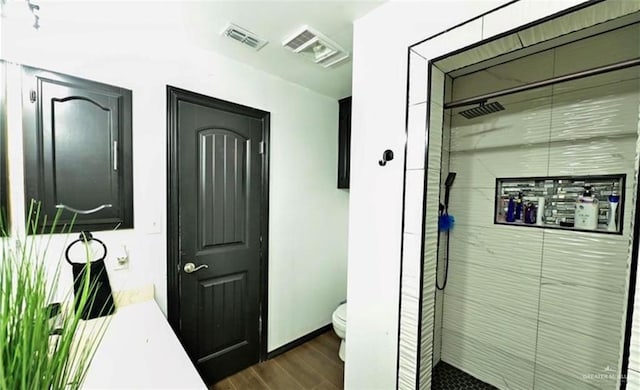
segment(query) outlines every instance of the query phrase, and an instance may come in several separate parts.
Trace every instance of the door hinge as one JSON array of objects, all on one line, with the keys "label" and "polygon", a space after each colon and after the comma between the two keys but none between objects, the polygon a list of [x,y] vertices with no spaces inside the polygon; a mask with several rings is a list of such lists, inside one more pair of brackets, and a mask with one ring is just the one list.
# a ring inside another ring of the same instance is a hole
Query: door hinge
[{"label": "door hinge", "polygon": [[264,141],[260,141],[258,145],[259,147],[259,154],[264,154],[265,150],[265,145]]},{"label": "door hinge", "polygon": [[35,103],[37,99],[37,94],[35,90],[33,89],[31,89],[29,93],[30,101],[31,103]]}]

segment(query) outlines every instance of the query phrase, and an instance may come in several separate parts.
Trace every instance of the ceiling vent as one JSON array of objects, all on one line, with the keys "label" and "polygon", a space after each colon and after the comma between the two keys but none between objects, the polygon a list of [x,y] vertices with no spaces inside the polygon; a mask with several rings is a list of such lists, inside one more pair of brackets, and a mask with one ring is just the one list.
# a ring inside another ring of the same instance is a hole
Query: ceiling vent
[{"label": "ceiling vent", "polygon": [[283,46],[324,67],[327,68],[337,64],[348,58],[349,54],[339,45],[325,36],[306,26],[305,26],[298,31],[283,42]]},{"label": "ceiling vent", "polygon": [[257,51],[264,47],[268,42],[259,38],[255,34],[248,30],[238,26],[232,23],[230,23],[225,29],[222,33],[222,35],[241,43],[252,48]]}]

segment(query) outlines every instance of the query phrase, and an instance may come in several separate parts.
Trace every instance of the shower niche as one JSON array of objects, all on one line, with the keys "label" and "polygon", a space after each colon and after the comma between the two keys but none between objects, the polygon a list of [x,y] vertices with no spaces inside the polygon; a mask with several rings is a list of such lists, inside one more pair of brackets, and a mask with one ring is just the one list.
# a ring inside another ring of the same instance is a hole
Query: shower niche
[{"label": "shower niche", "polygon": [[497,178],[496,184],[494,224],[572,230],[611,234],[622,234],[624,223],[623,219],[624,213],[623,205],[626,174],[613,175],[588,176]]}]

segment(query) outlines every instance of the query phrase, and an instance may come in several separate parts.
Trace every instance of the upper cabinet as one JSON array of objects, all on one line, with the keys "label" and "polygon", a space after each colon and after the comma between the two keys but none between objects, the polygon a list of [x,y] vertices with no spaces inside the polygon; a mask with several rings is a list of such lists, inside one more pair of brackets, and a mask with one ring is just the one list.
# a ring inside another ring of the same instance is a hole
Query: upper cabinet
[{"label": "upper cabinet", "polygon": [[6,94],[7,90],[6,85],[6,67],[4,61],[0,61],[0,236],[8,234],[8,206],[8,180],[7,165],[8,155],[7,150],[7,115]]},{"label": "upper cabinet", "polygon": [[72,231],[133,228],[132,166],[131,91],[121,88],[39,69],[24,67],[23,82],[23,124],[24,130],[26,205],[27,213],[32,199],[42,203],[40,215],[46,215],[49,227],[58,210],[63,210],[57,225],[70,224],[76,215]]},{"label": "upper cabinet", "polygon": [[339,100],[339,121],[338,125],[339,129],[338,172],[338,188],[347,189],[349,188],[350,176],[350,158],[351,136],[351,116],[352,98],[350,97]]}]

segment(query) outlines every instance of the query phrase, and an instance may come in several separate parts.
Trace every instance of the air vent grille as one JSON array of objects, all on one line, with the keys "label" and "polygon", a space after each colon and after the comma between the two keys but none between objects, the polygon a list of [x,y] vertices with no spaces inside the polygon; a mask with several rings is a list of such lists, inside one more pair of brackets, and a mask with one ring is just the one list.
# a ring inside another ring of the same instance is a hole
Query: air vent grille
[{"label": "air vent grille", "polygon": [[267,44],[268,42],[259,38],[253,33],[248,30],[238,26],[234,24],[229,24],[227,28],[221,34],[236,41],[252,48],[256,50],[259,50]]},{"label": "air vent grille", "polygon": [[306,26],[303,27],[283,42],[283,46],[325,68],[338,64],[349,57],[349,53],[336,43],[325,36]]},{"label": "air vent grille", "polygon": [[308,43],[317,36],[310,31],[305,29],[298,35],[286,43],[285,46],[295,51],[296,50],[306,43]]}]

